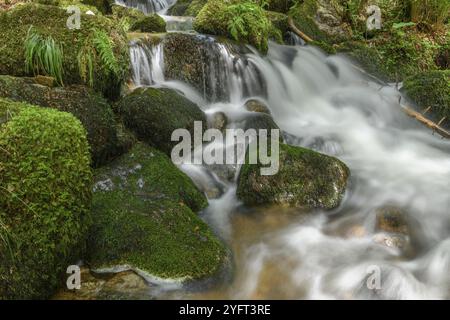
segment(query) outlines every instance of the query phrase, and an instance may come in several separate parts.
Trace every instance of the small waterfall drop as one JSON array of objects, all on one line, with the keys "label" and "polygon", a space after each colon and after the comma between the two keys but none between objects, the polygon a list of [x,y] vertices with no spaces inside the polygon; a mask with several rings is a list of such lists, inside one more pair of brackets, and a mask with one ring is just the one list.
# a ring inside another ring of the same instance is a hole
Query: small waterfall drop
[{"label": "small waterfall drop", "polygon": [[164,61],[162,43],[152,44],[148,41],[142,40],[132,41],[130,45],[130,54],[132,74],[132,78],[134,85],[138,87],[143,86],[149,86],[164,82]]},{"label": "small waterfall drop", "polygon": [[[226,114],[232,125],[247,114],[244,105],[249,98],[256,98],[266,103],[276,123],[287,133],[289,143],[313,149],[340,158],[351,168],[352,179],[347,197],[339,208],[332,212],[317,211],[308,216],[286,212],[281,208],[270,209],[252,208],[241,209],[235,194],[236,180],[222,182],[226,189],[220,198],[212,200],[203,217],[223,236],[232,249],[236,260],[236,273],[232,282],[223,284],[208,292],[190,293],[181,290],[165,294],[170,298],[311,299],[409,299],[450,298],[449,270],[450,266],[450,143],[432,135],[428,130],[406,116],[401,110],[402,95],[393,87],[374,82],[352,66],[344,56],[328,56],[312,46],[282,46],[271,43],[268,55],[263,57],[247,48],[238,48],[206,36],[191,35],[196,38],[198,51],[202,64],[203,83],[194,88],[193,84],[167,80],[164,76],[164,42],[146,49],[139,45],[132,47],[133,80],[141,85],[157,85],[170,87],[181,91],[209,114],[219,111]],[[402,209],[411,225],[410,240],[416,247],[412,256],[405,256],[400,249],[383,245],[377,240],[384,236],[375,230],[376,209],[390,204]],[[375,267],[380,270],[382,277],[382,290],[372,291],[366,288],[367,271]],[[194,179],[209,176],[210,168],[203,166],[199,175],[199,168],[183,168]]]},{"label": "small waterfall drop", "polygon": [[115,3],[120,5],[137,9],[147,14],[152,13],[159,13],[164,14],[177,0],[115,0]]}]

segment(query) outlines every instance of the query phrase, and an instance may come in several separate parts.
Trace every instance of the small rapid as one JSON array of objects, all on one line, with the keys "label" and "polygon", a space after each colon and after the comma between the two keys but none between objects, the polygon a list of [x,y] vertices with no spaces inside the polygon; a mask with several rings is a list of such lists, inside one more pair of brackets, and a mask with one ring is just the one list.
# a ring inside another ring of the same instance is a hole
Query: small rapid
[{"label": "small rapid", "polygon": [[147,14],[154,13],[165,14],[172,5],[176,3],[176,0],[115,0],[116,4],[128,7],[137,9]]},{"label": "small rapid", "polygon": [[[210,97],[178,81],[168,81],[154,75],[165,69],[161,65],[161,48],[146,51],[150,62],[140,63],[141,57],[133,60],[134,78],[142,79],[143,73],[149,77],[146,81],[139,80],[138,85],[151,85],[171,87],[182,92],[210,115],[218,111],[224,112],[231,120],[231,127],[240,116],[248,114],[243,105],[249,98],[258,98],[268,105],[275,121],[285,133],[287,143],[307,147],[340,158],[350,167],[352,174],[350,186],[342,205],[332,212],[317,211],[308,214],[280,208],[263,209],[242,207],[235,196],[236,176],[230,180],[221,179],[208,167],[182,167],[195,181],[213,179],[207,183],[221,183],[223,191],[219,197],[210,199],[210,206],[203,213],[203,217],[230,246],[235,262],[235,273],[231,282],[203,292],[177,290],[164,293],[159,297],[182,298],[363,299],[405,299],[450,298],[450,157],[450,143],[436,136],[403,113],[400,106],[407,102],[395,87],[374,82],[356,68],[344,56],[328,56],[312,46],[283,46],[272,43],[266,58],[250,50],[243,54],[235,55],[224,45],[204,38],[210,57],[204,65],[214,64],[205,79],[213,87],[217,83],[226,88],[224,98]],[[394,205],[404,211],[411,229],[404,241],[412,248],[407,255],[401,247],[390,245],[389,236],[375,230],[376,209]],[[375,267],[381,274],[381,289],[371,290],[366,286],[369,271]],[[220,70],[220,78],[213,71]]]}]

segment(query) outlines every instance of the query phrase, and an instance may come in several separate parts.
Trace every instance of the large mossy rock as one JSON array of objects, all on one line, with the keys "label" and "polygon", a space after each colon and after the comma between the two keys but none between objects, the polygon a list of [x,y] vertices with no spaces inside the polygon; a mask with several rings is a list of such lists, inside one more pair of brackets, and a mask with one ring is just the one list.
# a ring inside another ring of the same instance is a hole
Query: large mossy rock
[{"label": "large mossy rock", "polygon": [[212,233],[207,226],[195,213],[208,205],[205,196],[198,191],[191,180],[174,166],[166,155],[139,142],[130,152],[107,167],[102,168],[96,172],[95,177],[93,204],[93,216],[94,226],[90,233],[89,250],[89,263],[94,269],[110,268],[116,266],[127,266],[163,278],[198,278],[211,275],[218,271],[224,262],[225,252],[223,245]]},{"label": "large mossy rock", "polygon": [[49,298],[57,287],[64,284],[63,275],[68,266],[77,262],[84,247],[87,231],[91,223],[90,212],[92,178],[86,133],[80,122],[70,114],[51,109],[37,107],[0,98],[0,299],[40,299]]},{"label": "large mossy rock", "polygon": [[149,15],[144,17],[144,18],[138,20],[130,26],[130,31],[136,31],[148,33],[162,33],[166,32],[166,23],[164,19],[158,15],[156,14],[152,14],[154,15]]},{"label": "large mossy rock", "polygon": [[151,33],[161,33],[166,32],[166,23],[162,17],[157,14],[149,14],[147,15],[138,9],[125,7],[120,5],[112,5],[112,18],[118,22],[127,31],[131,31]]},{"label": "large mossy rock", "polygon": [[194,129],[194,121],[201,121],[203,124],[203,130],[207,128],[206,116],[202,110],[195,104],[174,90],[170,89],[140,88],[120,100],[117,106],[118,110],[122,117],[126,126],[136,134],[138,138],[154,146],[170,155],[173,147],[179,142],[172,142],[171,137],[174,130],[179,129],[187,129],[193,137]]},{"label": "large mossy rock", "polygon": [[336,208],[340,204],[347,186],[347,180],[350,174],[349,170],[346,165],[337,159],[307,149],[280,144],[280,164],[278,173],[271,176],[261,176],[260,171],[261,165],[243,164],[239,177],[237,195],[246,205],[269,205],[273,204],[308,209],[313,209],[317,208],[330,209]]},{"label": "large mossy rock", "polygon": [[438,121],[445,117],[447,119],[443,124],[450,128],[450,70],[446,70],[444,71],[436,71],[421,73],[406,79],[403,85],[402,92],[415,102],[418,107],[423,108],[431,107],[431,111],[435,116],[435,120]]},{"label": "large mossy rock", "polygon": [[[17,76],[25,76],[30,75],[25,69],[25,51],[24,44],[29,28],[33,25],[33,30],[43,37],[51,36],[56,43],[62,47],[63,55],[63,81],[65,85],[89,83],[81,75],[79,64],[79,55],[83,48],[96,48],[95,42],[100,39],[94,40],[95,29],[98,33],[107,34],[109,45],[112,50],[112,55],[96,52],[93,58],[93,87],[98,91],[113,99],[119,96],[121,84],[128,78],[129,68],[129,61],[128,44],[126,36],[122,29],[113,21],[100,14],[92,15],[82,14],[80,29],[69,29],[66,25],[70,15],[66,10],[60,7],[30,3],[18,5],[7,11],[0,12],[0,37],[2,41],[0,48],[0,74],[5,74]],[[111,71],[110,65],[114,65],[114,72]]]},{"label": "large mossy rock", "polygon": [[32,78],[20,78],[8,76],[0,76],[0,97],[5,97],[17,101],[21,101],[40,106],[53,108],[62,111],[70,112],[81,121],[88,134],[88,140],[91,147],[92,160],[94,166],[102,165],[110,159],[124,151],[117,138],[116,123],[112,109],[104,98],[90,89],[84,86],[76,86],[51,88],[46,86],[36,84]]},{"label": "large mossy rock", "polygon": [[209,0],[198,14],[194,22],[194,29],[200,33],[227,37],[240,42],[250,44],[263,53],[267,52],[268,48],[268,40],[273,27],[271,22],[267,17],[265,11],[257,4],[250,1],[242,1],[232,0],[228,1],[216,0]]}]

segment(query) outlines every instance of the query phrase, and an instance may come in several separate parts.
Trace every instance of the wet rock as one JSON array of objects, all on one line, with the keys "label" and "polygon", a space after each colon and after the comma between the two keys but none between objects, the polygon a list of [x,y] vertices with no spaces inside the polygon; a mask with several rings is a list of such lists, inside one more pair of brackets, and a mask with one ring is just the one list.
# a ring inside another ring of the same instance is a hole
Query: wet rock
[{"label": "wet rock", "polygon": [[53,298],[55,300],[105,300],[128,299],[135,299],[150,298],[150,294],[151,286],[141,277],[132,271],[127,271],[111,274],[104,274],[94,273],[85,267],[81,267],[81,288],[78,290],[61,289]]},{"label": "wet rock", "polygon": [[392,207],[386,207],[377,210],[376,217],[376,224],[375,228],[377,232],[378,231],[408,235],[409,233],[409,229],[407,221],[404,212],[398,208]]},{"label": "wet rock", "polygon": [[226,129],[228,123],[228,119],[225,113],[221,112],[215,112],[211,117],[210,123],[210,127],[222,131]]},{"label": "wet rock", "polygon": [[248,100],[245,104],[245,108],[249,111],[254,112],[264,113],[269,115],[271,114],[270,110],[264,103],[260,101],[255,99],[250,99],[252,100]]},{"label": "wet rock", "polygon": [[266,92],[253,92],[258,88],[263,88],[264,85],[255,65],[244,55],[251,52],[246,47],[238,45],[230,41],[215,38],[211,36],[181,33],[169,33],[164,39],[164,52],[165,74],[167,80],[179,80],[189,84],[203,94],[203,97],[209,101],[228,101],[230,95],[229,88],[227,84],[230,79],[229,64],[232,62],[235,68],[234,72],[243,77],[251,75],[256,81],[253,78],[252,83],[244,81],[242,91],[246,93],[251,92],[252,94],[263,94]]},{"label": "wet rock", "polygon": [[171,137],[174,130],[179,129],[186,129],[190,131],[192,137],[194,132],[194,121],[202,121],[204,131],[206,128],[206,116],[197,105],[193,103],[176,91],[171,89],[143,88],[139,88],[119,101],[117,108],[123,118],[125,125],[141,139],[170,155],[173,147],[179,142],[172,142]]},{"label": "wet rock", "polygon": [[130,152],[109,165],[95,171],[95,182],[102,181],[108,188],[99,188],[94,192],[92,204],[93,225],[89,236],[87,262],[95,270],[126,265],[161,278],[184,279],[194,279],[209,276],[219,270],[224,262],[225,252],[223,245],[214,235],[207,225],[195,214],[207,206],[207,201],[204,195],[200,193],[188,176],[179,170],[164,153],[138,142]]},{"label": "wet rock", "polygon": [[244,163],[239,176],[237,195],[246,205],[256,205],[275,204],[306,209],[312,209],[316,208],[331,209],[336,208],[340,204],[347,186],[347,182],[350,172],[346,165],[338,159],[315,152],[307,149],[280,144],[279,170],[277,174],[264,176],[260,173],[261,164],[253,165]]}]

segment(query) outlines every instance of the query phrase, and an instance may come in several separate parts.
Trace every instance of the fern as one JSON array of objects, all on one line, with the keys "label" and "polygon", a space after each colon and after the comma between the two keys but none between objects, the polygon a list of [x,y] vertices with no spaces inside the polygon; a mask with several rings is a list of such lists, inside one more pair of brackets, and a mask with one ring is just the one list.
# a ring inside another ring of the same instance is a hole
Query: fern
[{"label": "fern", "polygon": [[268,37],[270,31],[271,25],[270,21],[266,17],[264,11],[261,6],[253,3],[241,3],[228,6],[225,13],[228,17],[228,31],[234,40],[238,41],[245,40],[254,45],[259,49],[266,50],[267,45],[266,40]]},{"label": "fern", "polygon": [[94,45],[103,65],[112,73],[117,76],[120,72],[120,69],[114,54],[113,49],[113,45],[111,40],[105,32],[100,30],[94,29],[93,32],[94,36],[93,41]]},{"label": "fern", "polygon": [[40,74],[54,77],[58,84],[63,85],[63,54],[62,47],[58,44],[55,41],[51,36],[45,38],[36,32],[32,25],[28,31],[24,42],[25,54],[25,71],[28,73],[32,73],[36,75]]},{"label": "fern", "polygon": [[113,44],[108,35],[104,32],[96,29],[92,29],[91,34],[85,41],[77,56],[79,72],[80,78],[92,88],[94,85],[94,77],[96,66],[102,65],[100,66],[105,69],[111,74],[117,78],[120,76],[120,68],[113,51]]}]

